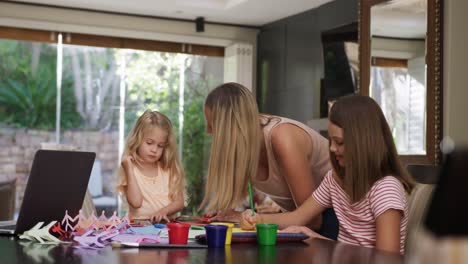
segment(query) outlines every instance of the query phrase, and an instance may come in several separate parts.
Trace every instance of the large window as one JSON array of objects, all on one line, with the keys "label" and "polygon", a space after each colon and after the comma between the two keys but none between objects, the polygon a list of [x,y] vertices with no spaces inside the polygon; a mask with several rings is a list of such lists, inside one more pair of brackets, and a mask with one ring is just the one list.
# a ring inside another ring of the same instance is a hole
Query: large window
[{"label": "large window", "polygon": [[[168,51],[181,51],[182,44],[67,34],[62,35],[64,46],[55,44],[60,35],[48,32],[17,30],[15,34],[10,34],[14,29],[0,33],[0,141],[4,150],[14,153],[11,159],[0,162],[7,163],[7,168],[13,168],[17,183],[17,200],[16,209],[20,207],[34,152],[47,142],[57,142],[80,150],[97,152],[97,156],[90,182],[89,189],[99,207],[102,196],[109,198],[102,205],[109,209],[109,204],[115,205],[115,185],[118,162],[124,139],[138,117],[146,109],[159,110],[170,118],[175,128],[179,145],[179,150],[186,172],[190,202],[187,209],[191,213],[200,203],[203,192],[203,175],[208,153],[208,140],[204,132],[203,101],[209,90],[223,81],[223,48],[194,46],[189,49],[195,54]],[[60,125],[56,126],[57,79],[61,79]],[[23,36],[27,40],[9,39],[12,35]],[[57,60],[59,53],[63,59]]]},{"label": "large window", "polygon": [[[409,60],[374,58],[371,70],[371,75],[370,96],[375,99],[382,109],[390,127],[397,147],[398,153],[403,155],[426,154],[426,93],[425,82],[426,76],[423,58]],[[422,62],[422,67],[416,67],[415,64],[419,66]]]}]

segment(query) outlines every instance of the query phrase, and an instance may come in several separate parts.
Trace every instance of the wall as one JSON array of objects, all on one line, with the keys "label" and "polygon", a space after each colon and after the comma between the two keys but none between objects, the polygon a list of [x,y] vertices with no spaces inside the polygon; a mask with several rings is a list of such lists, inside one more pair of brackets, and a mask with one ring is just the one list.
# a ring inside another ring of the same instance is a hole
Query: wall
[{"label": "wall", "polygon": [[[3,128],[0,133],[0,182],[16,178],[16,206],[18,210],[21,205],[35,152],[41,148],[41,143],[46,142],[51,142],[55,140],[55,131],[50,131],[19,129],[7,129]],[[75,146],[79,146],[79,150],[96,152],[96,160],[101,161],[101,171],[103,186],[103,193],[111,195],[115,193],[116,171],[118,167],[118,131],[101,132],[91,131],[64,131],[62,137],[62,143],[68,145]]]},{"label": "wall", "polygon": [[456,143],[468,145],[468,120],[466,115],[468,96],[468,76],[467,72],[468,56],[468,32],[466,28],[468,21],[467,17],[468,7],[468,1],[464,0],[444,0],[444,68],[443,72],[444,84],[443,118],[444,132],[444,136],[450,136]]},{"label": "wall", "polygon": [[320,79],[324,76],[323,55],[321,37],[321,32],[357,21],[357,0],[336,0],[312,10],[263,26],[258,37],[257,85],[258,89],[257,95],[262,111],[292,118],[301,121],[311,120],[320,116]]}]

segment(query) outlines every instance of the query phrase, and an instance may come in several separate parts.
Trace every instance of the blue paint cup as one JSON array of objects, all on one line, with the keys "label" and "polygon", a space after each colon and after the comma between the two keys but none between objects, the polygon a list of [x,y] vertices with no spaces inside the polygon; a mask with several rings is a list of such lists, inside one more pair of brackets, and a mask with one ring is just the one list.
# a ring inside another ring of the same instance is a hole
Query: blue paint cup
[{"label": "blue paint cup", "polygon": [[220,225],[207,225],[205,226],[207,242],[208,247],[223,247],[225,246],[226,236],[228,228],[228,226]]}]

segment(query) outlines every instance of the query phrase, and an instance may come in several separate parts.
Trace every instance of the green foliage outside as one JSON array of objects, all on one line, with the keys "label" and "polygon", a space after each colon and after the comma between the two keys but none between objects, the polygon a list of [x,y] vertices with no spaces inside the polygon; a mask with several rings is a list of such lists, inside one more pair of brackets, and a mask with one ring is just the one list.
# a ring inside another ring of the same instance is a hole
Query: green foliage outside
[{"label": "green foliage outside", "polygon": [[[204,188],[203,176],[205,172],[210,142],[205,132],[205,122],[203,114],[203,103],[208,91],[220,83],[221,78],[205,72],[204,65],[214,61],[217,66],[222,65],[222,58],[215,59],[199,56],[131,50],[124,50],[65,45],[63,61],[61,125],[63,129],[112,130],[118,129],[119,95],[121,77],[125,79],[126,92],[125,99],[125,137],[133,126],[136,120],[146,109],[157,110],[168,116],[173,123],[177,138],[182,137],[182,160],[186,175],[189,204],[184,213],[195,214],[203,196]],[[51,130],[55,128],[56,96],[56,46],[47,44],[35,44],[27,42],[0,40],[0,127],[5,126]],[[183,69],[185,81],[183,120],[183,133],[179,136],[179,90],[181,69]],[[41,50],[34,63],[34,48]]]},{"label": "green foliage outside", "polygon": [[[32,62],[31,53],[31,43],[14,41],[2,40],[0,46],[0,124],[18,127],[45,129],[49,130],[55,128],[56,112],[56,55],[55,46],[49,45],[42,45],[41,63],[34,71],[31,66]],[[62,112],[61,127],[68,128],[78,127],[81,121],[79,116],[74,109],[75,102],[71,88],[71,80],[64,78],[62,88]]]},{"label": "green foliage outside", "polygon": [[[209,139],[206,135],[203,108],[204,99],[211,88],[219,84],[221,80],[215,78],[211,75],[198,72],[196,65],[202,64],[207,58],[167,53],[158,53],[142,51],[134,51],[130,54],[126,51],[121,50],[116,53],[116,61],[120,62],[126,57],[126,65],[125,69],[127,90],[126,107],[126,134],[131,129],[137,119],[145,109],[157,110],[168,116],[172,123],[177,136],[179,139],[179,118],[178,114],[179,102],[179,89],[181,61],[185,70],[185,78],[182,145],[182,160],[186,175],[187,185],[187,192],[189,196],[189,204],[185,213],[197,214],[197,209],[203,197],[204,189],[203,177],[209,150]],[[118,71],[122,74],[123,69],[120,63]]]}]

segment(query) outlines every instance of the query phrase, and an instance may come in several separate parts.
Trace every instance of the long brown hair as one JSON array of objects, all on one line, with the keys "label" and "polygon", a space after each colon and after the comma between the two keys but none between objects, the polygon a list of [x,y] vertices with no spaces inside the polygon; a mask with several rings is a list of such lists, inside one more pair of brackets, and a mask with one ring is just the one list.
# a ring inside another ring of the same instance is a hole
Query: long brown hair
[{"label": "long brown hair", "polygon": [[384,177],[390,175],[396,177],[403,185],[406,191],[410,193],[414,185],[413,181],[400,162],[391,132],[382,111],[378,105],[374,100],[366,96],[353,95],[343,97],[337,100],[330,109],[329,120],[331,123],[343,129],[345,146],[344,151],[345,168],[339,166],[334,153],[330,151],[330,157],[333,168],[337,175],[343,181],[343,188],[349,196],[353,203],[361,200],[370,189],[375,182]]},{"label": "long brown hair", "polygon": [[[163,114],[157,111],[146,110],[138,119],[136,123],[127,138],[124,151],[123,156],[130,155],[135,157],[138,156],[137,151],[143,140],[145,132],[152,128],[157,127],[167,132],[168,136],[168,142],[158,163],[159,166],[164,170],[168,170],[170,175],[169,194],[170,199],[173,200],[182,197],[186,200],[185,193],[185,181],[184,172],[177,155],[177,145],[171,121]],[[123,190],[121,185],[125,176],[122,166],[120,166],[118,174],[119,175],[118,188],[121,192]]]},{"label": "long brown hair", "polygon": [[237,83],[225,83],[211,91],[205,102],[205,107],[211,111],[212,133],[212,140],[211,149],[207,179],[205,190],[205,195],[200,208],[205,207],[209,211],[231,209],[239,205],[247,195],[247,188],[248,182],[256,176],[259,159],[262,135],[257,104],[253,95],[247,88]]}]

